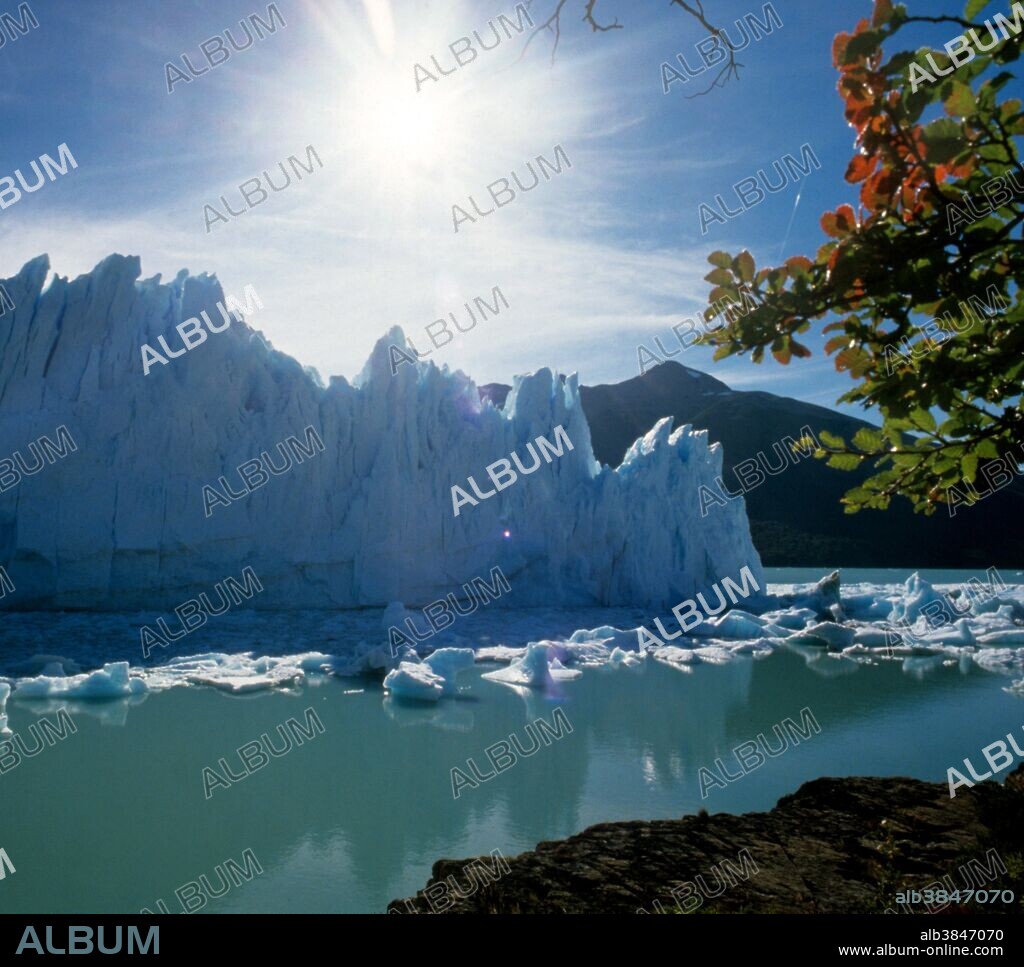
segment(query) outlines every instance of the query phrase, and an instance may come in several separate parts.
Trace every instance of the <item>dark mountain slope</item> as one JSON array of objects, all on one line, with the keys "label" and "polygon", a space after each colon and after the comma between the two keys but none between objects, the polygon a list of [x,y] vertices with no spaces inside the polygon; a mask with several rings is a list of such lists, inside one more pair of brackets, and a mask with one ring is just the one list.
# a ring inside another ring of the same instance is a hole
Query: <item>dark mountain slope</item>
[{"label": "dark mountain slope", "polygon": [[[754,540],[766,566],[962,567],[1021,566],[1024,562],[1024,488],[1018,481],[972,508],[960,507],[953,519],[943,509],[930,518],[913,513],[907,501],[896,500],[888,512],[867,511],[847,516],[839,502],[841,495],[871,474],[870,466],[855,472],[836,471],[810,457],[789,459],[785,471],[772,476],[758,466],[746,479],[764,481],[748,489],[746,500]],[[781,444],[786,437],[797,439],[805,426],[850,438],[865,422],[819,406],[764,392],[734,391],[715,378],[671,361],[620,384],[583,387],[581,394],[598,460],[617,467],[631,443],[664,416],[673,416],[677,426],[690,423],[724,446],[724,485],[731,494],[744,490],[734,471],[735,465],[761,457],[770,467],[779,468],[788,449]],[[502,404],[510,388],[497,383],[481,387],[481,394]],[[707,514],[714,514],[717,506],[710,503]]]}]

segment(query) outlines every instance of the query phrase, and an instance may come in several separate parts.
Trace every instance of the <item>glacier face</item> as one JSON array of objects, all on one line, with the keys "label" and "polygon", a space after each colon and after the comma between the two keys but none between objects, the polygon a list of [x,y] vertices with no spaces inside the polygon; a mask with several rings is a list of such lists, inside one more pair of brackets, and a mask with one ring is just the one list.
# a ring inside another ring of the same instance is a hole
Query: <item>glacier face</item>
[{"label": "glacier face", "polygon": [[[176,326],[204,310],[217,325],[225,296],[215,276],[180,274],[171,282],[140,280],[140,259],[115,255],[73,282],[57,277],[44,289],[50,263],[43,255],[4,283],[16,307],[0,316],[0,461],[17,452],[30,470],[34,464],[29,444],[65,425],[78,448],[0,492],[0,557],[18,590],[0,600],[0,608],[172,609],[250,566],[264,588],[246,606],[261,608],[346,608],[389,604],[425,605],[500,567],[512,586],[507,606],[577,605],[671,607],[748,566],[764,581],[741,499],[702,521],[692,495],[721,473],[722,453],[699,432],[663,420],[634,445],[619,468],[600,467],[594,458],[576,376],[561,377],[546,369],[518,378],[502,410],[482,401],[471,379],[423,361],[391,372],[389,346],[407,344],[397,326],[380,340],[354,384],[339,377],[324,386],[315,373],[277,351],[236,313],[228,328],[144,375],[142,345],[182,347]],[[203,488],[224,476],[236,493],[247,493],[236,468],[274,448],[309,427],[324,441],[324,451],[207,516]],[[482,489],[491,489],[484,468],[526,447],[562,425],[574,448],[454,517],[451,488],[473,477]]]}]

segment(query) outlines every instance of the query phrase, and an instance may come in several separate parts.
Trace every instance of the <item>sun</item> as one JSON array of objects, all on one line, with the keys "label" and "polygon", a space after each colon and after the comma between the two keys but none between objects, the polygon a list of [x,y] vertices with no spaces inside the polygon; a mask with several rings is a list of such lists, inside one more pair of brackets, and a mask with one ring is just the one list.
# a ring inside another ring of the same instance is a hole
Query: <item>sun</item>
[{"label": "sun", "polygon": [[463,63],[454,59],[450,44],[487,21],[469,0],[440,0],[434,5],[397,5],[388,0],[372,0],[332,5],[306,0],[317,30],[306,61],[292,64],[268,96],[280,98],[280,123],[272,133],[285,153],[312,141],[335,173],[330,189],[321,190],[317,218],[344,212],[344,220],[327,219],[336,233],[363,239],[389,225],[388,232],[417,245],[431,233],[450,234],[452,204],[479,191],[554,145],[579,138],[603,109],[567,65],[552,68],[547,57],[520,62],[521,37]]},{"label": "sun", "polygon": [[342,114],[345,120],[342,134],[347,145],[384,176],[407,178],[429,175],[431,171],[456,161],[461,144],[460,132],[470,125],[470,117],[460,109],[456,92],[418,92],[413,84],[411,70],[399,71],[389,64],[377,62],[365,65],[345,87]]}]

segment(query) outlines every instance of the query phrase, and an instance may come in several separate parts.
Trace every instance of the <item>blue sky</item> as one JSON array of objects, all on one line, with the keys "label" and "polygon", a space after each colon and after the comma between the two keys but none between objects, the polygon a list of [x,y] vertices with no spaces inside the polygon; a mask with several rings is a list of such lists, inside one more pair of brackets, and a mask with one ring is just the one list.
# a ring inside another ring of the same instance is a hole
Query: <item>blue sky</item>
[{"label": "blue sky", "polygon": [[[198,45],[256,13],[268,20],[267,4],[250,0],[32,0],[39,27],[0,48],[0,177],[67,142],[80,167],[0,213],[0,277],[12,276],[28,259],[47,251],[58,275],[78,276],[111,252],[141,255],[144,275],[211,272],[233,293],[254,284],[266,308],[250,320],[279,348],[327,376],[355,376],[376,340],[398,323],[421,349],[427,324],[500,285],[511,307],[431,355],[483,383],[549,365],[593,384],[637,376],[637,345],[678,347],[670,328],[705,305],[709,251],[750,249],[760,265],[818,248],[820,212],[856,198],[842,178],[854,144],[836,92],[830,42],[871,12],[870,0],[773,0],[784,26],[741,52],[741,77],[701,98],[688,99],[703,77],[663,93],[660,65],[682,51],[691,65],[705,33],[687,14],[661,0],[598,0],[597,16],[624,29],[594,34],[580,21],[584,0],[569,0],[554,65],[549,35],[539,35],[521,60],[524,33],[416,92],[414,64],[451,63],[448,45],[516,7],[512,0],[277,0],[286,25],[203,76],[167,91],[165,64],[187,53],[194,65],[205,65]],[[830,406],[848,386],[813,338],[814,358],[785,367],[741,358],[714,365],[707,350],[693,347],[675,358],[739,388],[762,389]],[[698,206],[787,153],[797,154],[810,143],[822,169],[702,238]],[[560,143],[574,166],[514,203],[453,233],[451,205],[484,200],[484,187],[542,154],[550,159]],[[324,166],[242,216],[206,229],[202,207],[223,195],[239,210],[238,184],[294,154],[304,158],[311,143]],[[763,16],[761,0],[705,0],[709,19],[726,27],[749,12]],[[957,11],[955,5],[910,0],[919,12]],[[555,0],[532,0],[532,19],[543,22]],[[929,38],[939,44],[953,32],[939,27]],[[0,0],[0,12],[17,10],[15,0]]]}]

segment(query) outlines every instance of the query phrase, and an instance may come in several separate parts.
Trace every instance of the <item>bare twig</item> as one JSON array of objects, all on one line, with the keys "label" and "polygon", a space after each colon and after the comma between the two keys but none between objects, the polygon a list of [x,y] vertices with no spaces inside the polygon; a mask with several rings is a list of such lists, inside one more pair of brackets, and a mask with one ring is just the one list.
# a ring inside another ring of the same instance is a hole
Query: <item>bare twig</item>
[{"label": "bare twig", "polygon": [[739,78],[739,68],[744,66],[736,60],[734,51],[725,32],[721,29],[711,24],[706,18],[702,0],[695,0],[696,6],[692,6],[687,0],[671,0],[671,4],[679,6],[700,22],[703,27],[712,35],[719,38],[728,54],[727,60],[716,76],[713,82],[704,90],[690,95],[686,95],[686,99],[692,99],[709,94],[714,88],[725,85],[731,77]]},{"label": "bare twig", "polygon": [[[521,60],[532,42],[542,31],[547,30],[554,34],[554,40],[551,55],[552,64],[554,62],[561,35],[561,13],[569,0],[558,0],[555,9],[545,22],[536,27],[524,46],[519,59]],[[610,24],[600,24],[595,17],[593,12],[599,0],[585,0],[585,8],[582,20],[590,25],[593,32],[606,32],[622,28],[617,19]],[[527,0],[527,7],[532,6],[534,0]]]},{"label": "bare twig", "polygon": [[[671,4],[680,7],[692,16],[713,36],[721,40],[728,54],[727,60],[710,85],[704,90],[686,97],[690,99],[706,95],[713,89],[724,85],[731,78],[739,78],[739,69],[745,65],[735,60],[735,53],[724,30],[710,23],[705,14],[703,0],[670,0]],[[561,35],[561,14],[570,0],[556,0],[555,8],[547,19],[536,27],[527,40],[518,60],[523,58],[534,39],[542,32],[547,31],[553,34],[554,40],[551,55],[552,64],[556,57]],[[599,23],[594,13],[599,0],[580,0],[584,7],[582,20],[590,25],[592,32],[605,32],[623,28],[617,19],[609,24]],[[526,8],[531,8],[536,0],[526,0]]]}]

